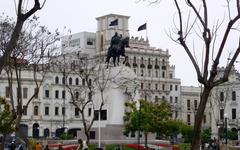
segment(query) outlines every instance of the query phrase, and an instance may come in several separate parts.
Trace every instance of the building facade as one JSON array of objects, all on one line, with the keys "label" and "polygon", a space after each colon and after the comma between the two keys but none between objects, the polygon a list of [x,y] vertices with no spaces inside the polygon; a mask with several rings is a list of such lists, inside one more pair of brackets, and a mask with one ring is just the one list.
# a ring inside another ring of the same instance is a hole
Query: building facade
[{"label": "building facade", "polygon": [[[172,107],[172,118],[177,119],[181,119],[193,126],[194,113],[199,102],[199,88],[189,87],[181,87],[181,80],[175,76],[175,66],[171,65],[169,61],[170,55],[168,50],[164,50],[150,46],[148,39],[134,37],[130,37],[129,48],[126,48],[126,55],[128,56],[127,63],[118,67],[112,67],[110,64],[110,70],[117,72],[124,70],[120,76],[115,80],[120,82],[110,85],[104,94],[106,99],[109,99],[103,107],[103,112],[101,122],[95,121],[90,134],[91,139],[97,139],[101,131],[101,138],[106,139],[136,139],[136,135],[123,135],[123,117],[125,108],[123,103],[130,99],[144,99],[155,102],[168,101]],[[111,38],[116,32],[124,37],[129,36],[128,22],[129,16],[112,14],[96,18],[97,22],[97,29],[96,33],[82,32],[63,37],[61,45],[62,53],[56,57],[55,65],[64,62],[64,66],[54,68],[47,72],[39,90],[38,96],[33,99],[29,105],[25,114],[23,115],[21,125],[27,135],[33,137],[57,137],[63,128],[72,131],[75,135],[78,130],[83,137],[83,130],[82,119],[76,107],[71,102],[72,98],[70,93],[68,87],[84,87],[86,83],[75,73],[69,73],[66,77],[67,68],[74,69],[79,67],[79,59],[86,58],[98,60],[98,64],[104,64],[105,57],[109,46]],[[32,78],[32,73],[24,69],[22,79],[23,86],[22,86],[24,105],[27,103],[27,99],[34,91],[34,81]],[[2,73],[0,80],[0,95],[8,98],[8,84],[6,74]],[[94,111],[89,105],[86,113],[89,118],[94,117]],[[109,26],[110,23],[118,18],[118,24],[114,26]],[[98,100],[100,96],[98,90],[94,98]],[[206,115],[206,121],[210,118]],[[16,91],[13,91],[16,97]],[[96,102],[96,106],[100,105]],[[128,79],[128,81],[122,82]],[[16,85],[13,89],[16,89]]]}]

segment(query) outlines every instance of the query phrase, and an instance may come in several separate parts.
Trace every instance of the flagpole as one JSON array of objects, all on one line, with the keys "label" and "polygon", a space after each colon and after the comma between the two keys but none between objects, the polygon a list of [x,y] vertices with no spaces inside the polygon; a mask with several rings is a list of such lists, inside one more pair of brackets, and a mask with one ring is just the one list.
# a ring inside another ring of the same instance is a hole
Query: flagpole
[{"label": "flagpole", "polygon": [[148,29],[147,24],[147,20],[146,22],[146,42],[148,39],[148,37],[147,32],[148,34],[147,29]]}]

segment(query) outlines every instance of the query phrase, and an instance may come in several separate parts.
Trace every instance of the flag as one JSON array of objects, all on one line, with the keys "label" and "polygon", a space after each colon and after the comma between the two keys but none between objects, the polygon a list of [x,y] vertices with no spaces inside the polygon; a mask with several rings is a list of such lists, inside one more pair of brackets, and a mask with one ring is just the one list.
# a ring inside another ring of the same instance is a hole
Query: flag
[{"label": "flag", "polygon": [[139,27],[137,31],[145,30],[147,27],[147,23],[144,24],[140,26]]},{"label": "flag", "polygon": [[113,26],[118,25],[118,19],[114,19],[116,20],[111,21],[109,25],[109,26]]}]

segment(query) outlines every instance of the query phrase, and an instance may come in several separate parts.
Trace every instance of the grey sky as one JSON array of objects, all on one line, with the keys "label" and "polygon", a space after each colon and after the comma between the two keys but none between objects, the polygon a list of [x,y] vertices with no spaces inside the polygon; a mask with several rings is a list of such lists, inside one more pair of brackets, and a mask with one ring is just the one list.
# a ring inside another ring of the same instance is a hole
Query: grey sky
[{"label": "grey sky", "polygon": [[[54,30],[58,27],[61,31],[65,26],[74,33],[83,31],[96,32],[97,23],[95,18],[104,15],[112,13],[130,16],[129,23],[130,36],[137,36],[145,38],[146,34],[146,31],[137,32],[137,28],[147,21],[147,33],[151,46],[163,49],[164,50],[169,49],[170,55],[171,55],[170,62],[171,65],[175,65],[176,69],[176,77],[181,79],[183,85],[197,85],[196,74],[190,61],[185,52],[181,47],[181,46],[175,43],[167,36],[165,31],[171,30],[174,26],[173,21],[177,19],[176,9],[173,3],[173,0],[164,0],[159,4],[149,5],[143,2],[137,3],[133,0],[48,0],[42,10],[37,13],[40,18],[40,24],[47,26],[50,30]],[[217,18],[222,19],[224,15],[227,16],[226,5],[225,0],[209,0],[209,9],[213,15],[209,20],[215,23],[217,22]],[[14,9],[14,0],[0,0],[0,10],[8,15],[12,17],[16,17]],[[198,44],[194,45],[200,47],[195,52],[200,61],[202,45]],[[234,50],[235,46],[230,42],[229,47],[229,51]],[[183,9],[184,14],[188,15],[188,9]],[[237,69],[239,68],[237,64]],[[225,56],[224,60],[226,60]],[[32,0],[25,0],[28,1]]]}]

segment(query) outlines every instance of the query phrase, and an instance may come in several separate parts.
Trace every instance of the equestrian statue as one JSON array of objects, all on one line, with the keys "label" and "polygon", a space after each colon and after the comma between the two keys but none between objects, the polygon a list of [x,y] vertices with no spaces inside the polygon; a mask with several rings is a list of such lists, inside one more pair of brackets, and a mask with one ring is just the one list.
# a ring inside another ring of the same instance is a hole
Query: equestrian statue
[{"label": "equestrian statue", "polygon": [[112,37],[110,46],[109,46],[106,59],[107,67],[108,69],[108,65],[109,63],[111,58],[113,58],[113,63],[115,67],[116,65],[116,60],[117,58],[117,63],[119,66],[119,62],[120,56],[124,56],[125,60],[124,58],[123,64],[125,64],[127,57],[125,54],[125,47],[129,47],[129,37],[127,37],[123,38],[121,34],[119,37],[117,32],[114,33],[116,34]]}]

